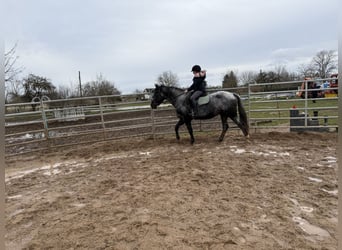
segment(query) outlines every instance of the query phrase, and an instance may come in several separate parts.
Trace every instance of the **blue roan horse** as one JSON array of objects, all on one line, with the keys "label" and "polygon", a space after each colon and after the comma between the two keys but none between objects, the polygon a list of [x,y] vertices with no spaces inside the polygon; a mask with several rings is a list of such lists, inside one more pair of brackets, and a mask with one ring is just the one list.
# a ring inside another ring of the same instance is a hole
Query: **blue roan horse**
[{"label": "blue roan horse", "polygon": [[[151,101],[151,108],[156,109],[165,99],[168,101],[175,107],[179,120],[175,127],[176,137],[179,141],[179,127],[185,123],[191,138],[191,143],[194,143],[193,129],[191,123],[192,119],[210,119],[218,115],[221,115],[222,131],[218,141],[222,141],[229,126],[228,127],[227,117],[231,118],[234,123],[236,123],[246,137],[249,137],[249,127],[246,113],[242,105],[239,95],[225,91],[219,91],[208,95],[209,97],[209,102],[198,106],[198,115],[194,118],[191,115],[188,94],[185,93],[183,89],[161,85],[155,85],[155,89]],[[239,119],[237,118],[239,113]]]}]

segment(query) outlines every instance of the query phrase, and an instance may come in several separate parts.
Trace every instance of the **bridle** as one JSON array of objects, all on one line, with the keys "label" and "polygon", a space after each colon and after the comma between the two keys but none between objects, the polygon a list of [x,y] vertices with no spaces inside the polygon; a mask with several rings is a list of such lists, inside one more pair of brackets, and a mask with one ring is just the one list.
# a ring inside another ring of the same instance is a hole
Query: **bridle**
[{"label": "bridle", "polygon": [[180,96],[184,94],[188,94],[187,93],[181,92],[178,94],[174,96],[172,95],[170,95],[170,91],[165,93],[164,91],[160,91],[159,95],[162,95],[164,99],[167,99],[171,104],[175,103],[176,99]]}]

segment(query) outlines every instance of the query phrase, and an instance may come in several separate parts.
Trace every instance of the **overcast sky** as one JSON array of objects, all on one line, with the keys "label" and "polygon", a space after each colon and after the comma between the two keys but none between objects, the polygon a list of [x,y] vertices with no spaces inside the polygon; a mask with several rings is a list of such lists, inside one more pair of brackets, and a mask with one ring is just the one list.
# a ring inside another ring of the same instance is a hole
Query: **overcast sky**
[{"label": "overcast sky", "polygon": [[198,64],[208,71],[207,81],[210,86],[221,84],[223,76],[227,71],[233,70],[239,73],[249,70],[256,71],[273,69],[277,65],[286,65],[288,70],[295,71],[300,64],[309,62],[319,50],[338,50],[338,0],[171,0],[119,0],[50,0],[5,0],[5,51],[18,42],[17,53],[19,57],[17,65],[25,68],[21,78],[31,73],[50,79],[55,86],[78,86],[78,71],[81,71],[82,83],[95,80],[97,75],[102,74],[106,79],[114,82],[116,87],[124,94],[131,93],[137,89],[142,90],[153,86],[159,74],[165,71],[171,71],[179,76],[181,87],[190,86],[192,77],[191,70],[192,65]]}]

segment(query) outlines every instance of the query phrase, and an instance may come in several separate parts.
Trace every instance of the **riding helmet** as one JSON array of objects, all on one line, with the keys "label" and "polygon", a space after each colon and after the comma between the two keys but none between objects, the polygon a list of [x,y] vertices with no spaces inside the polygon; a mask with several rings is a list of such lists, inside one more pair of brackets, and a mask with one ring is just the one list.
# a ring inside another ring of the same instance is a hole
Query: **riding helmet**
[{"label": "riding helmet", "polygon": [[191,72],[201,72],[201,67],[198,65],[194,65],[192,68]]}]

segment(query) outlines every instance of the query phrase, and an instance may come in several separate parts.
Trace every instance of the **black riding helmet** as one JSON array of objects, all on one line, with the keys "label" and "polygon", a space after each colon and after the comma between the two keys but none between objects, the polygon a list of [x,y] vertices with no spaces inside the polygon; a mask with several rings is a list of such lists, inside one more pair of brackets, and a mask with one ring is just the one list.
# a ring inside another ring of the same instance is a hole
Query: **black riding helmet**
[{"label": "black riding helmet", "polygon": [[191,72],[201,72],[201,67],[198,65],[194,65],[192,68]]}]

